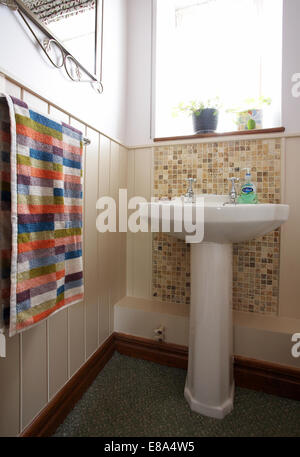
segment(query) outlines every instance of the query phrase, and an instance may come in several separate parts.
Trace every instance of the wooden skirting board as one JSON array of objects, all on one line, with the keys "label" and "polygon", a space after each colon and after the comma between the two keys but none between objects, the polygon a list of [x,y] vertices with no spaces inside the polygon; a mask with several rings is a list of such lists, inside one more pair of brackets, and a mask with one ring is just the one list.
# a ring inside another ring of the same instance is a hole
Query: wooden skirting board
[{"label": "wooden skirting board", "polygon": [[[69,413],[105,365],[110,359],[115,351],[128,356],[146,360],[173,367],[186,369],[188,361],[188,348],[170,343],[162,343],[139,337],[114,332],[105,342],[67,383],[22,433],[20,437],[44,437],[51,436]],[[234,360],[234,366],[235,384],[240,387],[261,391],[270,394],[286,397],[300,401],[300,369],[283,366],[267,362],[236,356]]]},{"label": "wooden skirting board", "polygon": [[47,437],[51,436],[73,408],[105,365],[110,359],[114,352],[114,335],[111,335],[105,342],[88,360],[74,375],[46,406],[26,429],[22,432],[21,437]]},{"label": "wooden skirting board", "polygon": [[188,355],[188,349],[187,347],[169,343],[159,342],[152,340],[134,336],[118,333],[114,333],[115,343],[115,349],[120,353],[129,356],[146,360],[173,367],[182,368],[187,369]]}]

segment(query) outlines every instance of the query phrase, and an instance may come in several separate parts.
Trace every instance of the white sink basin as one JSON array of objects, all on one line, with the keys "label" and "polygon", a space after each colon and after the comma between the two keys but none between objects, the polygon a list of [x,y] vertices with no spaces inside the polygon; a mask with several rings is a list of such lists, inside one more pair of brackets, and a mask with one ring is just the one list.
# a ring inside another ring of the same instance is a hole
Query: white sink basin
[{"label": "white sink basin", "polygon": [[[231,204],[223,204],[228,201],[228,196],[204,195],[200,195],[204,200],[204,237],[203,241],[219,243],[232,243],[250,240],[254,238],[265,234],[277,228],[288,219],[289,209],[288,205],[276,204],[258,204],[254,205],[240,204],[235,205]],[[164,214],[163,207],[170,206],[171,219],[171,229],[168,234],[183,240],[189,234],[183,228],[181,232],[174,232],[174,221],[177,220],[175,208],[182,204],[180,199],[169,200],[149,203],[149,208],[159,207],[159,221],[154,209],[153,213],[152,222],[156,220],[161,224],[166,216]],[[183,206],[188,207],[194,207],[194,213],[197,203],[190,203],[184,202]],[[151,219],[149,210],[148,219]],[[195,217],[193,221],[195,224]]]},{"label": "white sink basin", "polygon": [[[281,204],[233,205],[224,205],[228,200],[228,196],[206,195],[196,203],[183,202],[179,199],[147,203],[141,218],[146,222],[152,221],[157,231],[162,231],[176,237],[191,242],[191,298],[188,372],[184,394],[192,410],[201,414],[220,419],[232,411],[234,398],[232,310],[232,243],[249,240],[267,233],[277,228],[288,219],[289,207]],[[182,214],[189,209],[192,216],[186,231],[178,222],[182,220]],[[194,222],[193,230],[199,229],[200,236],[194,241],[185,238],[191,235],[190,230]],[[198,207],[197,226],[195,215]],[[166,230],[166,225],[170,225],[170,231]]]}]

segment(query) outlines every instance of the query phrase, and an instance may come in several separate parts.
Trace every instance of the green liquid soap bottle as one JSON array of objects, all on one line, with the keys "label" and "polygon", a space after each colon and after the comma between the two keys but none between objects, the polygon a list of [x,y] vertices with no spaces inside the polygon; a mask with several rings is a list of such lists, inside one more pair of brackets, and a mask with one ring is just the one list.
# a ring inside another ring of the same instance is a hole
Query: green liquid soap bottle
[{"label": "green liquid soap bottle", "polygon": [[244,184],[241,186],[240,195],[238,198],[238,203],[241,204],[257,204],[258,202],[256,191],[256,187],[251,181],[251,172],[250,168],[246,168],[242,170],[246,170],[246,175]]}]

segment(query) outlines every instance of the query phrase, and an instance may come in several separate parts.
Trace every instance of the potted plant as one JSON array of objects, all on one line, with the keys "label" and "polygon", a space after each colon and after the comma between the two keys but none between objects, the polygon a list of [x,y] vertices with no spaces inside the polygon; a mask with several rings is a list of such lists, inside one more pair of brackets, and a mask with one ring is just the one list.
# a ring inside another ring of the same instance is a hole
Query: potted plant
[{"label": "potted plant", "polygon": [[245,100],[243,104],[234,108],[227,110],[227,112],[231,112],[235,114],[236,118],[236,122],[239,131],[244,130],[263,129],[263,107],[271,104],[271,98],[260,97],[256,99],[254,98],[249,98]]},{"label": "potted plant", "polygon": [[175,114],[179,112],[186,112],[192,116],[194,132],[197,134],[207,133],[211,133],[216,131],[218,123],[218,118],[220,103],[218,96],[214,99],[208,100],[206,102],[194,100],[189,102],[188,104],[180,103],[179,104],[176,109]]}]

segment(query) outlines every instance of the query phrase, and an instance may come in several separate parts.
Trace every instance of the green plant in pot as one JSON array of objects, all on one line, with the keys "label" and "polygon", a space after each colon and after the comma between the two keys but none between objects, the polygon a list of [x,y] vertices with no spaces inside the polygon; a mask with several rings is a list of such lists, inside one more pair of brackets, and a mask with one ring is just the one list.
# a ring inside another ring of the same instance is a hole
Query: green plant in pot
[{"label": "green plant in pot", "polygon": [[194,100],[189,102],[188,104],[183,103],[179,103],[174,113],[175,115],[180,112],[184,112],[191,116],[192,115],[194,132],[197,134],[208,133],[212,133],[216,131],[218,123],[218,118],[220,105],[220,101],[218,97],[214,99],[208,100],[206,102]]},{"label": "green plant in pot", "polygon": [[245,100],[242,104],[233,108],[227,110],[227,111],[235,114],[236,118],[236,122],[239,131],[244,130],[248,130],[259,129],[263,128],[263,107],[271,105],[271,98],[260,97],[258,98],[249,98]]}]

